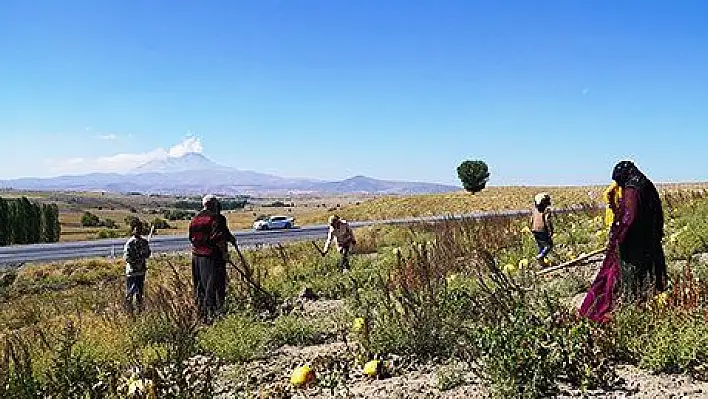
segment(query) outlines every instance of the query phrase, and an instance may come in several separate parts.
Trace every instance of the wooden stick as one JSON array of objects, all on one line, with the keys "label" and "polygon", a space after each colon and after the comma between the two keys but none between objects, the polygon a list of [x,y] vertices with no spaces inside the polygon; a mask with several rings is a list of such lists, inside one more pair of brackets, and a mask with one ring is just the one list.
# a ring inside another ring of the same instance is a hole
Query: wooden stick
[{"label": "wooden stick", "polygon": [[577,258],[563,263],[559,265],[544,269],[536,273],[537,276],[543,275],[563,269],[567,268],[601,253],[605,252],[605,248],[601,248],[592,252],[588,254],[583,255]]},{"label": "wooden stick", "polygon": [[320,255],[324,257],[325,255],[325,254],[320,248],[315,241],[311,241],[312,244],[317,250],[320,254]]},{"label": "wooden stick", "polygon": [[256,290],[266,297],[269,301],[273,301],[271,294],[265,290],[262,286],[254,281],[247,273],[242,270],[233,262],[229,261],[228,263],[233,266],[246,282],[250,284],[252,288]]}]

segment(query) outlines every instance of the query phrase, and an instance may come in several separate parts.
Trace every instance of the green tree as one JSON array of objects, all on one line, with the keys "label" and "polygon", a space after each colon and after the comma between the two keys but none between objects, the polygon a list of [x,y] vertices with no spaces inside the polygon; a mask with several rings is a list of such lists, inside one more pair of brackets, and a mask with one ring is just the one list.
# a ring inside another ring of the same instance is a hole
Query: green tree
[{"label": "green tree", "polygon": [[168,222],[164,219],[158,218],[154,218],[152,222],[152,226],[153,226],[157,229],[170,229],[171,227]]},{"label": "green tree", "polygon": [[53,225],[52,229],[53,237],[52,242],[59,242],[61,235],[61,227],[59,215],[59,207],[55,204],[51,204],[50,207],[52,214],[52,221]]},{"label": "green tree", "polygon": [[11,245],[17,243],[18,232],[16,227],[17,223],[17,215],[18,209],[17,201],[13,199],[7,201],[7,226],[6,230],[7,234],[7,241],[8,245]]},{"label": "green tree", "polygon": [[127,216],[124,220],[125,223],[129,228],[131,232],[134,226],[139,224],[141,227],[143,232],[149,231],[150,226],[148,222],[146,221],[141,221],[138,217],[132,216]]},{"label": "green tree", "polygon": [[60,235],[60,230],[58,206],[55,204],[43,204],[41,210],[42,218],[41,216],[42,232],[42,242],[55,242],[59,241]]},{"label": "green tree", "polygon": [[12,224],[13,234],[13,244],[26,244],[31,243],[29,239],[31,234],[30,232],[31,224],[29,221],[31,217],[31,205],[27,199],[24,196],[23,198],[17,199],[13,201],[13,208],[12,214],[13,220]]},{"label": "green tree", "polygon": [[9,229],[9,222],[8,218],[9,214],[8,205],[7,201],[0,197],[0,246],[5,246],[10,244]]},{"label": "green tree", "polygon": [[100,225],[107,228],[111,229],[115,229],[119,227],[118,226],[115,220],[108,218],[100,222]]},{"label": "green tree", "polygon": [[95,227],[99,226],[100,222],[100,221],[99,217],[95,215],[90,212],[86,211],[83,215],[81,219],[81,222],[82,226],[87,227]]},{"label": "green tree", "polygon": [[26,222],[28,229],[27,243],[31,244],[38,243],[42,241],[42,217],[41,208],[39,204],[32,202],[25,198],[23,198],[24,206],[26,208],[28,217],[26,220]]},{"label": "green tree", "polygon": [[462,183],[465,190],[474,194],[484,189],[485,188],[490,176],[487,165],[484,161],[478,160],[471,161],[467,160],[460,164],[457,169],[458,176]]}]

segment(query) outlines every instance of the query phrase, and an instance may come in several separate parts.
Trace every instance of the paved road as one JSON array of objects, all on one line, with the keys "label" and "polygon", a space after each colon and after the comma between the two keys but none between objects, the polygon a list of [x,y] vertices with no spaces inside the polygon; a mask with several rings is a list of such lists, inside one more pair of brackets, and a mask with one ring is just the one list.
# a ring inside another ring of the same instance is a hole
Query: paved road
[{"label": "paved road", "polygon": [[[13,246],[0,248],[0,265],[10,266],[33,262],[44,262],[95,257],[121,256],[125,238],[75,242]],[[309,226],[288,230],[256,231],[239,231],[235,233],[240,246],[247,247],[275,244],[283,242],[322,239],[327,235],[327,225]],[[498,216],[521,216],[530,214],[528,210],[484,212],[462,215],[413,218],[359,222],[350,223],[352,227],[359,227],[380,224],[396,224],[433,223],[451,219],[470,218],[480,219]],[[178,252],[188,250],[190,245],[186,236],[154,236],[151,241],[151,248],[154,253]]]}]

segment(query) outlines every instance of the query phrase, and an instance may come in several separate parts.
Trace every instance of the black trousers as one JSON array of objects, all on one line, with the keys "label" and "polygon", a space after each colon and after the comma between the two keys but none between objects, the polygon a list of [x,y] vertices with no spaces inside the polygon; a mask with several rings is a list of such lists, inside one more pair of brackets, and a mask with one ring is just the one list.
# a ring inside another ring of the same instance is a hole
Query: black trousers
[{"label": "black trousers", "polygon": [[344,247],[339,249],[340,257],[339,263],[339,267],[340,271],[348,270],[350,267],[350,252],[352,248],[350,245],[348,245]]},{"label": "black trousers", "polygon": [[193,255],[192,260],[192,274],[193,280],[195,301],[199,309],[202,316],[213,316],[222,309],[225,301],[226,287],[226,266],[224,261],[215,258],[203,256]]},{"label": "black trousers", "polygon": [[143,275],[127,276],[126,281],[126,287],[125,304],[128,310],[132,312],[133,310],[133,300],[135,299],[137,306],[139,311],[142,310],[144,290],[145,274],[141,274]]},{"label": "black trousers", "polygon": [[537,258],[545,258],[552,249],[553,247],[553,242],[548,232],[542,231],[543,232],[535,231],[534,230],[533,234],[536,241],[539,252]]}]

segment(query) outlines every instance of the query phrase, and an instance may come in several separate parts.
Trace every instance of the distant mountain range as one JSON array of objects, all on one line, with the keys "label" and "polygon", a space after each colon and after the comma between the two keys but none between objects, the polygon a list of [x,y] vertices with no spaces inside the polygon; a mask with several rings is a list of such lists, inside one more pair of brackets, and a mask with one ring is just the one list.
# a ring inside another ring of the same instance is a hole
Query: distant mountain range
[{"label": "distant mountain range", "polygon": [[330,182],[311,179],[287,178],[251,171],[246,171],[220,165],[198,153],[188,153],[182,156],[150,161],[125,174],[109,173],[97,173],[49,178],[26,178],[0,181],[0,188],[7,188],[44,191],[85,191],[136,192],[155,194],[196,195],[207,193],[215,193],[223,195],[233,195],[332,194],[419,194],[457,191],[461,187],[431,183],[388,181],[375,179],[363,176],[357,176],[341,181]]}]

